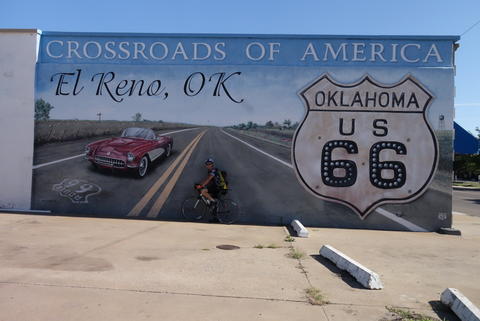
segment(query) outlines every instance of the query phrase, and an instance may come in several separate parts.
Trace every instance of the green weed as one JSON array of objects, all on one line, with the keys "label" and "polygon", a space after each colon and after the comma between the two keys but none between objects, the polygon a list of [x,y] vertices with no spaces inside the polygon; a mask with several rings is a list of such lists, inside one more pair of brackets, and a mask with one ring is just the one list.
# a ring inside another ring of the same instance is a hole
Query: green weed
[{"label": "green weed", "polygon": [[439,321],[439,319],[434,318],[407,310],[398,308],[390,307],[387,306],[386,309],[391,313],[397,316],[393,321]]},{"label": "green weed", "polygon": [[320,290],[314,287],[310,287],[310,288],[305,289],[305,295],[309,303],[313,305],[324,305],[329,303],[327,299],[325,297],[321,292]]},{"label": "green weed", "polygon": [[301,260],[302,259],[306,256],[306,252],[305,254],[304,252],[294,248],[291,248],[289,254],[288,252],[288,257],[295,259]]}]

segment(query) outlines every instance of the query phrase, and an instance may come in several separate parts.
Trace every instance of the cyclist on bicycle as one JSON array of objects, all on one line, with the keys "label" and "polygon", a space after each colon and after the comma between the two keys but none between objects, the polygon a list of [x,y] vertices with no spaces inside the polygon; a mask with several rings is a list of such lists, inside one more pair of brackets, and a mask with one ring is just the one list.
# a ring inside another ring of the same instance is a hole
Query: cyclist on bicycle
[{"label": "cyclist on bicycle", "polygon": [[204,163],[207,169],[207,178],[201,183],[195,183],[194,187],[201,196],[198,195],[194,197],[187,198],[182,205],[182,213],[184,217],[190,220],[200,220],[205,214],[209,213],[212,217],[209,222],[221,222],[227,224],[231,224],[237,219],[238,211],[238,206],[236,202],[220,196],[226,195],[228,189],[227,172],[216,168],[213,158],[208,158]]},{"label": "cyclist on bicycle", "polygon": [[219,171],[215,166],[213,158],[209,158],[205,161],[205,165],[207,169],[207,178],[201,184],[197,185],[197,189],[199,189],[202,196],[204,196],[208,201],[210,206],[215,203],[219,193],[220,192],[218,187],[220,179],[220,175]]}]

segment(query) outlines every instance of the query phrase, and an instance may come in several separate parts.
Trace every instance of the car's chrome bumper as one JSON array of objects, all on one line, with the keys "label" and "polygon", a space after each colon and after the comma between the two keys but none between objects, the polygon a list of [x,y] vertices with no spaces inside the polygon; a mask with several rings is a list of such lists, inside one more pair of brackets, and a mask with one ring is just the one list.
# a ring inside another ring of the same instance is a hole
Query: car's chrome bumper
[{"label": "car's chrome bumper", "polygon": [[108,168],[121,169],[125,170],[126,169],[135,169],[139,167],[139,164],[135,162],[127,162],[124,160],[105,156],[101,156],[95,155],[96,156],[89,155],[85,155],[85,159],[93,163],[102,167]]},{"label": "car's chrome bumper", "polygon": [[93,157],[93,162],[99,165],[107,167],[116,168],[126,168],[126,162],[123,160],[109,157],[105,156],[99,156],[97,155]]}]

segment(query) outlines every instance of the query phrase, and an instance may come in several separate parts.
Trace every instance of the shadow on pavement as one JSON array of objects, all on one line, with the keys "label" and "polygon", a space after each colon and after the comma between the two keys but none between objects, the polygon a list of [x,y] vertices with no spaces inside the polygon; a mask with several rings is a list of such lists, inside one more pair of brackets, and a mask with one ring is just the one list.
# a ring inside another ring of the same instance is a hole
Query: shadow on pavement
[{"label": "shadow on pavement", "polygon": [[329,270],[340,278],[348,285],[353,288],[358,289],[371,291],[365,288],[352,277],[349,273],[345,271],[340,269],[327,259],[319,255],[311,255],[311,257],[323,265]]},{"label": "shadow on pavement", "polygon": [[438,300],[434,300],[428,302],[432,309],[437,315],[440,319],[440,320],[455,321],[461,321],[453,312],[440,301]]},{"label": "shadow on pavement", "polygon": [[480,204],[480,199],[464,199],[467,201],[471,202],[475,204]]},{"label": "shadow on pavement", "polygon": [[287,225],[285,226],[288,232],[291,237],[297,237],[297,233],[296,232],[292,227],[291,225]]}]

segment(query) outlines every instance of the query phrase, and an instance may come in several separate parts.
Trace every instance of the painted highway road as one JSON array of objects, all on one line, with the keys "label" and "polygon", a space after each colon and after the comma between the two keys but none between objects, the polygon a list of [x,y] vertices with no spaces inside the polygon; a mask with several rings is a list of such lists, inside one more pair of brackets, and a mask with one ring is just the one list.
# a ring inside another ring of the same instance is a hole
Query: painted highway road
[{"label": "painted highway road", "polygon": [[[43,145],[34,149],[34,164],[33,169],[39,168],[83,156],[84,147],[90,142],[112,137],[110,136],[100,136],[100,137],[81,139],[72,141],[52,143]],[[180,132],[194,130],[191,128],[186,128],[188,129],[164,130],[156,131],[156,134],[168,135]]]},{"label": "painted highway road", "polygon": [[[239,204],[240,212],[239,223],[286,224],[296,217],[306,225],[336,227],[410,230],[437,229],[425,224],[432,219],[426,215],[434,215],[440,225],[447,215],[435,209],[435,198],[446,196],[431,188],[415,203],[414,212],[408,212],[399,205],[386,205],[363,220],[340,204],[321,200],[308,193],[298,182],[290,161],[290,148],[241,134],[234,130],[209,127],[171,133],[174,140],[174,148],[171,157],[159,160],[142,180],[125,173],[95,170],[82,157],[68,158],[82,153],[85,144],[96,139],[66,143],[44,145],[36,149],[35,157],[36,164],[52,164],[34,169],[34,191],[33,208],[39,210],[50,210],[55,213],[64,214],[80,213],[84,216],[119,217],[168,220],[181,220],[180,210],[183,199],[194,195],[193,184],[201,181],[207,176],[203,161],[211,156],[215,159],[217,167],[228,172],[228,179],[231,190],[228,196]],[[62,196],[54,188],[65,179],[74,180],[97,186],[100,190],[89,196],[86,203],[74,203],[68,197]]]},{"label": "painted highway road", "polygon": [[[133,207],[155,181],[157,176],[163,172],[174,160],[182,149],[199,133],[199,129],[177,131],[167,130],[156,132],[162,134],[169,134],[174,138],[172,154],[169,158],[161,157],[150,168],[150,172],[142,179],[138,179],[128,173],[103,170],[96,170],[84,159],[82,154],[85,144],[101,138],[97,138],[61,143],[53,143],[36,148],[34,157],[35,161],[33,176],[33,190],[32,209],[52,210],[55,214],[70,214],[79,213],[86,216],[120,217],[125,216],[129,209]],[[53,189],[55,185],[60,183],[66,179],[71,180],[77,180],[97,186],[101,190],[93,195],[89,196],[86,203],[73,203],[71,199],[60,195]],[[78,155],[82,155],[78,157],[70,158]]]}]

